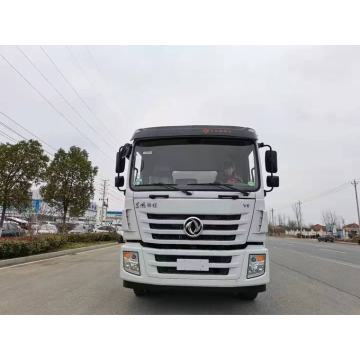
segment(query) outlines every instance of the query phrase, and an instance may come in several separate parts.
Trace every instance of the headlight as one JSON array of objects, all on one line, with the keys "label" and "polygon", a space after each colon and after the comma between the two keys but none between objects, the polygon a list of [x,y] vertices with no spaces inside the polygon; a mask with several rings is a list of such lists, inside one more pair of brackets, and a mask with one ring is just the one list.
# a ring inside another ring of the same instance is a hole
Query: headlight
[{"label": "headlight", "polygon": [[247,278],[254,278],[263,275],[265,272],[266,255],[264,254],[250,254],[249,257],[247,274]]},{"label": "headlight", "polygon": [[128,251],[124,251],[123,254],[123,264],[124,270],[132,274],[139,275],[141,274],[140,271],[139,257],[138,252]]}]

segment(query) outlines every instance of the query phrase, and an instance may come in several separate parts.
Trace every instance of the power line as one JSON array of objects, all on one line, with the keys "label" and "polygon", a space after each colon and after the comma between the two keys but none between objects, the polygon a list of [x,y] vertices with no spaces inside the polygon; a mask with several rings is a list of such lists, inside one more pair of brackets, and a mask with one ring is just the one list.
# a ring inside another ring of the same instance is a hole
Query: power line
[{"label": "power line", "polygon": [[12,138],[11,136],[0,130],[0,134],[5,138],[11,141],[16,143],[17,142],[16,139]]},{"label": "power line", "polygon": [[[80,62],[75,55],[69,46],[66,46],[74,65],[79,69],[83,76],[86,80],[88,82],[89,86],[94,87],[93,84],[93,82],[89,80],[89,78],[85,70],[82,66]],[[96,92],[103,98],[104,102],[107,106],[109,110],[113,112],[108,104],[107,98],[102,95],[104,94],[99,93],[99,91]],[[99,67],[95,64],[95,65],[97,71],[100,75],[100,72]],[[106,128],[107,132],[108,130],[112,137],[113,136],[112,132],[111,132]],[[92,57],[92,59],[94,63],[96,62],[95,61]],[[115,137],[112,138],[116,141]]]},{"label": "power line", "polygon": [[[333,194],[337,193],[343,190],[350,185],[350,182],[347,182],[330,189],[329,189],[324,192],[322,192],[319,194],[314,195],[310,197],[306,198],[302,200],[302,203],[307,203],[317,199],[323,197]],[[280,207],[275,210],[280,210],[285,209],[291,206],[292,206],[293,202],[292,202]]]},{"label": "power line", "polygon": [[[103,74],[100,67],[95,59],[95,58],[89,46],[86,46],[87,54],[88,52],[89,57],[94,65],[95,68],[98,74],[102,80],[102,83],[105,84],[108,89],[109,89],[109,87]],[[123,112],[117,107],[115,111],[120,115],[125,118]],[[102,96],[105,100],[107,99]],[[109,106],[108,106],[109,108],[111,107]],[[120,114],[119,111],[119,109],[120,110]],[[85,76],[86,78],[86,75]]]},{"label": "power line", "polygon": [[[29,139],[25,137],[21,134],[7,125],[1,121],[0,122],[1,125],[9,130],[14,133],[21,138],[26,141],[30,140]],[[45,149],[43,150],[51,156],[55,156],[53,155],[55,154],[51,153]]]},{"label": "power line", "polygon": [[[63,79],[71,88],[83,104],[88,110],[97,120],[111,136],[113,136],[111,132],[108,130],[106,126],[102,121],[91,108],[88,104],[83,98],[74,86],[67,78],[55,62],[50,55],[45,49],[44,47],[40,46],[41,49],[46,56],[53,65],[57,70]],[[117,140],[114,137],[115,141]]]},{"label": "power line", "polygon": [[3,54],[0,54],[0,56],[17,74],[35,91],[51,108],[65,120],[71,126],[75,129],[76,129],[78,133],[88,140],[91,143],[108,159],[108,155],[101,149],[89,138],[83,133],[81,131],[75,124],[73,124],[71,120],[53,105],[53,103],[46,97],[28,80]]},{"label": "power line", "polygon": [[0,122],[1,125],[15,134],[25,140],[29,140],[26,138],[22,135],[16,131],[11,128],[7,125],[1,121]]},{"label": "power line", "polygon": [[27,129],[19,123],[14,119],[7,114],[1,111],[0,110],[0,114],[6,118],[11,121],[23,130],[25,131],[40,142],[44,144],[50,148],[51,149],[55,151],[57,151],[54,147],[48,144],[48,143],[41,139],[36,135],[34,133]]},{"label": "power line", "polygon": [[17,48],[27,60],[48,84],[63,100],[87,125],[90,129],[91,129],[100,137],[101,137],[104,142],[112,149],[114,147],[108,143],[106,139],[102,137],[102,136],[81,114],[66,98],[41,70],[36,65],[26,53],[22,50],[20,46],[16,46]]}]

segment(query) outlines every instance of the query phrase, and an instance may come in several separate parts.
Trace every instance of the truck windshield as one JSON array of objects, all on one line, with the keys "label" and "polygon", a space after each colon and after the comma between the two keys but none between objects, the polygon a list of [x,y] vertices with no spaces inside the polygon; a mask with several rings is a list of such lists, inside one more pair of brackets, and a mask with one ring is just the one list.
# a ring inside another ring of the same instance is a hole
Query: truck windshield
[{"label": "truck windshield", "polygon": [[170,189],[164,185],[175,185],[173,189],[200,190],[211,190],[215,188],[219,191],[219,184],[226,184],[232,186],[224,186],[222,191],[256,191],[259,186],[259,177],[255,143],[251,140],[214,138],[174,138],[172,139],[164,139],[142,140],[135,144],[132,162],[131,177],[131,182],[133,190],[150,190],[164,188]]}]

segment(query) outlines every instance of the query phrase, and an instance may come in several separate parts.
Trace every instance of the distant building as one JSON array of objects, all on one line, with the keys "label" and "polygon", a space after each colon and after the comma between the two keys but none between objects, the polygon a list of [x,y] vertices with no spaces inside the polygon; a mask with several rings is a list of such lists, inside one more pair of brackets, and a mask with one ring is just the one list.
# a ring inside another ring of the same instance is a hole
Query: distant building
[{"label": "distant building", "polygon": [[109,223],[121,225],[122,223],[122,211],[114,211],[108,210],[106,214],[106,222]]},{"label": "distant building", "polygon": [[317,236],[321,236],[325,234],[326,234],[326,227],[320,224],[316,224],[312,226],[311,229]]},{"label": "distant building", "polygon": [[358,234],[359,232],[359,225],[355,223],[350,223],[352,224],[345,225],[343,228],[344,234],[346,238],[350,238]]},{"label": "distant building", "polygon": [[[34,214],[39,215],[45,215],[60,216],[62,215],[57,212],[53,210],[41,197],[39,189],[36,189],[32,190],[32,210]],[[85,212],[83,218],[90,219],[96,219],[98,205],[94,202],[91,202],[89,207]]]}]

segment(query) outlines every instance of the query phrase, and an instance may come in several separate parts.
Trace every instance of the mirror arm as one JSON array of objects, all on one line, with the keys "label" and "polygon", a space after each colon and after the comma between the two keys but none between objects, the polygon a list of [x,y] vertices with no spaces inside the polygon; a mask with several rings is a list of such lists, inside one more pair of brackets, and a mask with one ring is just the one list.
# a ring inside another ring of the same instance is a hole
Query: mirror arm
[{"label": "mirror arm", "polygon": [[265,188],[264,192],[264,196],[266,196],[266,194],[273,191],[274,187],[271,187],[270,190],[266,190]]},{"label": "mirror arm", "polygon": [[118,187],[117,186],[118,191],[122,192],[124,195],[125,197],[126,193],[126,189],[122,189]]},{"label": "mirror arm", "polygon": [[268,147],[270,151],[272,151],[272,147],[270,145],[262,143],[258,143],[258,146],[259,148]]}]

